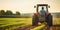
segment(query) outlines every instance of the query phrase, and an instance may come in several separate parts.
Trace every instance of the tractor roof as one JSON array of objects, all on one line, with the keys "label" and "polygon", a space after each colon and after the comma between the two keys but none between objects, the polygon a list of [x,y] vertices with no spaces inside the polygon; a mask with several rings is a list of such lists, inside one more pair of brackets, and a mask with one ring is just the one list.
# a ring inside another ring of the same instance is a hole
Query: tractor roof
[{"label": "tractor roof", "polygon": [[48,4],[37,4],[37,6],[48,6]]}]

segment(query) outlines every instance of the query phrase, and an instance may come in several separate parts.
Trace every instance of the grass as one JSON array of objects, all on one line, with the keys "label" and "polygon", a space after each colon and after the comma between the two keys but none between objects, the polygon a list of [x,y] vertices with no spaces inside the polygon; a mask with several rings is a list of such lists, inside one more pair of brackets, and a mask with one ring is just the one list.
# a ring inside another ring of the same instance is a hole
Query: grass
[{"label": "grass", "polygon": [[7,30],[11,29],[9,30],[14,29],[18,27],[21,27],[27,25],[29,25],[30,23],[30,26],[32,21],[31,20],[33,19],[29,18],[0,18],[0,28],[4,28],[2,29],[6,28],[4,29]]},{"label": "grass", "polygon": [[[32,23],[32,18],[0,18],[0,30],[2,28],[4,30],[13,30],[19,27],[22,27],[27,25],[31,25]],[[53,18],[53,23],[54,25],[59,24],[60,24],[60,18]],[[46,25],[41,25],[43,26],[39,26],[31,30],[38,30],[44,27]]]},{"label": "grass", "polygon": [[53,18],[53,25],[60,25],[60,18]]},{"label": "grass", "polygon": [[42,25],[35,28],[30,30],[42,30],[45,26],[46,25]]},{"label": "grass", "polygon": [[36,27],[37,28],[29,29],[32,30],[43,30],[45,28],[46,24],[47,23],[42,23],[41,25]]}]

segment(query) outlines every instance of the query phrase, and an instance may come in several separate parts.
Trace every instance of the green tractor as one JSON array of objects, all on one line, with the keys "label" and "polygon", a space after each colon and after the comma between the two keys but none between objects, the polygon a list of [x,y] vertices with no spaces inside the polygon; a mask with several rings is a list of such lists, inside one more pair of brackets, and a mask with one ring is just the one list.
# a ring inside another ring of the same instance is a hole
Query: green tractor
[{"label": "green tractor", "polygon": [[[45,22],[50,26],[52,26],[52,17],[51,13],[48,12],[48,8],[49,8],[51,7],[47,5],[49,4],[36,4],[38,5],[33,7],[36,8],[36,13],[34,13],[32,20],[32,25],[34,26],[38,26],[38,22],[42,23]],[[40,11],[43,6],[44,8],[44,9],[47,13],[46,12],[45,17],[41,16],[41,15]]]}]

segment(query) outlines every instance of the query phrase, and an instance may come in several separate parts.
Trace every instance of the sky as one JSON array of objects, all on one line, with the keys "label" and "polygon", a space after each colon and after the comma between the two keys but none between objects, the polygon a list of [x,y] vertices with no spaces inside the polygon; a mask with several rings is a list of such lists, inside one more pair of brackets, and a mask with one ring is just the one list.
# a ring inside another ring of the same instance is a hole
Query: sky
[{"label": "sky", "polygon": [[38,4],[46,4],[50,5],[49,12],[53,13],[54,12],[60,12],[60,8],[59,10],[60,6],[59,7],[60,3],[60,0],[0,0],[0,10],[2,10],[2,9],[6,11],[6,10],[10,10],[15,13],[17,11],[19,11],[21,13],[35,13],[36,12],[36,8],[33,7],[36,6]]}]

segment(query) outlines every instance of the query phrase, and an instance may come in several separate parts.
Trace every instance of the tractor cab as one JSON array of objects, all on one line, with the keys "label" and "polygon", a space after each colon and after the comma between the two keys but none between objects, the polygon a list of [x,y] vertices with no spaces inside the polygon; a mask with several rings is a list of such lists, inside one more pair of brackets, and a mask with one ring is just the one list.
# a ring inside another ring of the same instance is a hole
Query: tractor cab
[{"label": "tractor cab", "polygon": [[36,12],[40,12],[41,9],[42,11],[42,6],[47,13],[48,11],[48,7],[51,7],[47,5],[49,4],[37,4],[36,11]]}]

